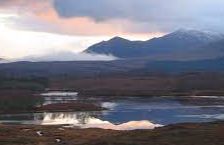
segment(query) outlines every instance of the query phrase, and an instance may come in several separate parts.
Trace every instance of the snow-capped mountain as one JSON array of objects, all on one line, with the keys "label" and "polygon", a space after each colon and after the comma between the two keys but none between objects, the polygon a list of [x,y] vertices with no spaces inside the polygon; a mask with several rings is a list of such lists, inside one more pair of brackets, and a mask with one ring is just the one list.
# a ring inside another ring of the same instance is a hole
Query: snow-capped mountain
[{"label": "snow-capped mountain", "polygon": [[130,41],[126,39],[118,37],[115,37],[108,41],[104,41],[94,45],[88,48],[85,52],[90,53],[113,55],[116,57],[123,58],[144,57],[148,57],[154,59],[163,59],[172,57],[172,55],[175,55],[187,52],[190,50],[199,48],[200,46],[204,46],[212,42],[218,41],[224,38],[224,35],[222,34],[210,32],[194,30],[181,29],[174,32],[158,38],[154,38],[147,41]]},{"label": "snow-capped mountain", "polygon": [[224,38],[224,34],[219,33],[215,32],[206,31],[202,31],[190,29],[180,29],[170,34],[166,35],[166,37],[175,37],[181,39],[190,39],[194,38],[196,41],[205,42],[209,42],[219,40]]}]

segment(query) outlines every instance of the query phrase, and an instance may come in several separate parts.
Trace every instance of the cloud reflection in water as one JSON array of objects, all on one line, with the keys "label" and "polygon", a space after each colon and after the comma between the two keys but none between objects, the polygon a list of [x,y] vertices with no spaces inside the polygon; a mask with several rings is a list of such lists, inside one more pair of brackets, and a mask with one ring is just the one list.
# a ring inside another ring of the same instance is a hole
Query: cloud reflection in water
[{"label": "cloud reflection in water", "polygon": [[41,125],[70,125],[70,127],[90,128],[100,128],[104,129],[121,130],[126,130],[145,129],[153,129],[156,127],[160,127],[163,125],[158,124],[154,124],[149,121],[145,120],[141,121],[132,121],[125,123],[116,125],[108,121],[104,121],[91,116],[89,115],[91,114],[87,113],[83,112],[85,113],[45,113],[44,117],[41,123]]}]

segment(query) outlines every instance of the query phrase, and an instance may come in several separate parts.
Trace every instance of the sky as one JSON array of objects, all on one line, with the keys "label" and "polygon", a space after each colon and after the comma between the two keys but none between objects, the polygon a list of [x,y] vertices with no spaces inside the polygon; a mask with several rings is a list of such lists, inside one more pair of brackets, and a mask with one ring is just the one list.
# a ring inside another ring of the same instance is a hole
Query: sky
[{"label": "sky", "polygon": [[50,54],[68,53],[69,52],[77,53],[82,51],[91,45],[99,42],[103,40],[109,40],[111,37],[118,36],[133,40],[146,40],[154,37],[158,37],[181,28],[186,28],[209,31],[224,32],[224,8],[223,10],[224,0],[0,0],[0,57],[7,58],[21,58],[31,56],[38,56]]}]

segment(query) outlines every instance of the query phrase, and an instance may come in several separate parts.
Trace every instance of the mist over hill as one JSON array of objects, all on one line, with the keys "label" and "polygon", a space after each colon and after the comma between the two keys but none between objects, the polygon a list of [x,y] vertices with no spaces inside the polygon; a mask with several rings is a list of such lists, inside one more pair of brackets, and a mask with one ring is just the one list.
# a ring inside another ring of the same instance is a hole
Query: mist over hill
[{"label": "mist over hill", "polygon": [[115,57],[110,55],[98,54],[80,53],[75,53],[68,51],[59,51],[61,52],[50,53],[42,55],[36,55],[28,56],[18,59],[12,60],[12,62],[21,61],[41,62],[59,61],[109,61],[114,60],[117,58]]}]

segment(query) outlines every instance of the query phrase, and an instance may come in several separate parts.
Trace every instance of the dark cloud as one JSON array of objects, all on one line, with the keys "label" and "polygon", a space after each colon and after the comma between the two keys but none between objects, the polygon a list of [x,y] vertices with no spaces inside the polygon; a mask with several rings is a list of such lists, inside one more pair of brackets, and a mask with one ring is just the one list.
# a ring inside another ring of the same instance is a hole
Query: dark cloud
[{"label": "dark cloud", "polygon": [[[90,0],[92,1],[86,0],[54,0],[54,6],[59,15],[63,17],[78,17],[87,16],[92,18],[98,21],[106,20],[116,18],[125,18],[129,19],[145,21],[157,19],[161,19],[162,20],[170,18],[170,19],[175,15],[173,14],[178,15],[176,9],[174,9],[172,5],[162,5],[164,4],[160,2],[156,2],[159,0]],[[170,0],[174,2],[178,1],[176,0]]]},{"label": "dark cloud", "polygon": [[[224,0],[54,0],[54,5],[55,9],[60,16],[64,18],[79,17],[89,17],[93,19],[98,22],[105,21],[113,19],[127,19],[140,24],[141,26],[146,24],[150,27],[159,27],[159,29],[166,30],[168,31],[176,28],[183,27],[201,28],[202,29],[216,29],[218,26],[218,29],[224,29],[222,26],[224,22],[219,20],[224,20],[224,8],[223,10]],[[146,27],[145,30],[150,29]]]}]

